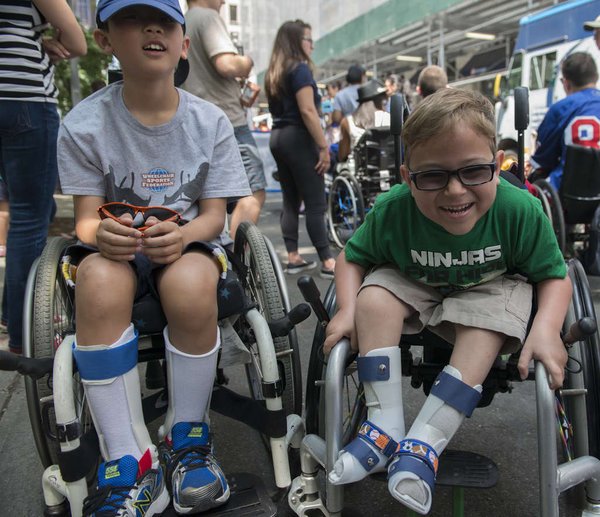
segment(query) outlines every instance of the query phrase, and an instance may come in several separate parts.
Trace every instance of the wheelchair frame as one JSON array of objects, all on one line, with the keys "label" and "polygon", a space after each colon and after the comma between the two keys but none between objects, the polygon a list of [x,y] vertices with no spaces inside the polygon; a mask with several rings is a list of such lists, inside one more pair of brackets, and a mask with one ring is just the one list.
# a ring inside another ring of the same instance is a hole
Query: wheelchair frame
[{"label": "wheelchair frame", "polygon": [[[547,372],[541,362],[536,362],[527,379],[535,379],[538,441],[539,475],[539,508],[541,517],[559,517],[559,495],[580,483],[585,485],[582,517],[600,514],[600,384],[600,337],[597,330],[593,334],[575,343],[569,350],[570,361],[576,360],[581,366],[578,371],[567,371],[565,385],[560,393],[566,400],[567,411],[573,422],[574,459],[559,464],[556,442],[557,431],[554,394],[549,386]],[[307,382],[306,418],[307,434],[303,439],[300,452],[302,474],[294,479],[288,497],[290,507],[299,516],[312,515],[312,511],[319,511],[326,516],[341,516],[344,505],[344,485],[332,485],[326,477],[323,485],[318,478],[321,472],[330,472],[341,450],[355,435],[365,415],[366,409],[359,384],[355,385],[348,405],[349,415],[344,414],[344,405],[349,394],[344,392],[349,383],[348,377],[356,371],[348,339],[343,340],[334,347],[330,355],[324,372],[316,359],[323,346],[324,326],[319,324],[315,332]],[[596,318],[587,278],[578,260],[570,260],[568,266],[569,275],[574,285],[574,293],[564,325],[565,332],[584,317]],[[413,377],[413,386],[435,378],[445,363],[435,365],[413,360],[406,364],[407,356],[403,353],[403,374]],[[491,379],[494,391],[506,391],[507,382],[520,380],[516,366],[516,360],[509,360],[492,369],[486,383]],[[326,296],[324,310],[330,315],[335,311],[335,288],[333,282]],[[411,345],[419,341],[420,334],[411,338]],[[405,348],[404,335],[399,346]]]},{"label": "wheelchair frame", "polygon": [[[93,481],[98,461],[97,441],[83,392],[73,365],[72,351],[74,343],[73,307],[64,304],[69,302],[58,258],[70,242],[61,238],[51,238],[41,256],[33,265],[28,278],[25,299],[26,313],[24,339],[24,357],[42,359],[54,355],[53,372],[46,387],[44,379],[25,378],[28,409],[36,446],[45,469],[42,481],[46,511],[54,515],[68,514],[69,507],[73,517],[81,516],[83,501],[88,493],[88,485]],[[245,309],[225,318],[244,331],[240,338],[249,349],[251,360],[246,369],[251,396],[255,401],[264,401],[269,422],[263,426],[271,432],[268,437],[262,429],[263,438],[272,458],[276,487],[287,488],[291,481],[288,448],[298,448],[305,429],[300,415],[302,393],[297,339],[293,326],[310,314],[308,307],[291,309],[281,266],[271,243],[251,223],[242,223],[238,229],[234,251],[245,278],[240,278],[247,300]],[[163,357],[164,351],[156,349],[154,341],[151,348],[139,350],[139,362]],[[56,433],[49,436],[45,431],[55,422]],[[57,441],[60,452],[53,450]]]},{"label": "wheelchair frame", "polygon": [[341,165],[329,188],[327,219],[330,237],[340,249],[362,223],[368,211],[373,205],[377,195],[390,189],[396,182],[393,161],[393,136],[388,127],[368,128],[357,143],[347,163]]}]

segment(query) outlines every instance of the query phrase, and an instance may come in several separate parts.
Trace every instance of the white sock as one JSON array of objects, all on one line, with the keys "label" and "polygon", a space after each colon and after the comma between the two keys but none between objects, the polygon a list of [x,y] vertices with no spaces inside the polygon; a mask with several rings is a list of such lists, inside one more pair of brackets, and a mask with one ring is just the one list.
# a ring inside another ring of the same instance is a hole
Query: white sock
[{"label": "white sock", "polygon": [[[143,454],[152,444],[143,419],[140,387],[137,365],[123,375],[109,379],[91,381],[86,379],[82,381],[88,402],[101,443],[103,455],[107,461],[116,460],[125,455],[133,455],[138,461]],[[84,347],[77,347],[81,352],[116,348],[130,342],[135,336],[133,323],[123,333],[117,341],[111,345],[95,345]]]},{"label": "white sock", "polygon": [[220,340],[220,334],[217,330],[217,338],[214,348],[207,353],[200,355],[193,355],[185,353],[175,348],[168,338],[168,325],[164,330],[165,347],[168,372],[169,400],[169,406],[164,424],[159,431],[159,436],[169,435],[173,426],[180,422],[206,422],[206,416],[215,378]]}]

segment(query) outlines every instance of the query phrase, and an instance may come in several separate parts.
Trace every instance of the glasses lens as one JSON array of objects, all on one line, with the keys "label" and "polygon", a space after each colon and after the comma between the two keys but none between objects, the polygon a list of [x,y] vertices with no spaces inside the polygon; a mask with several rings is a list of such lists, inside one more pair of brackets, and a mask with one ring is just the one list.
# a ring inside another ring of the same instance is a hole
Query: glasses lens
[{"label": "glasses lens", "polygon": [[478,164],[460,169],[458,172],[460,178],[463,184],[473,186],[482,184],[491,181],[493,174],[493,168],[488,164]]},{"label": "glasses lens", "polygon": [[145,220],[150,217],[154,217],[160,221],[165,221],[173,218],[177,219],[179,215],[178,213],[166,208],[162,207],[152,207],[144,211],[144,218]]},{"label": "glasses lens", "polygon": [[130,214],[133,218],[135,215],[134,209],[126,204],[116,203],[118,204],[112,204],[104,205],[103,208],[104,211],[109,213],[113,216],[118,218],[126,214]]},{"label": "glasses lens", "polygon": [[439,189],[444,188],[447,183],[448,179],[448,172],[441,170],[432,170],[430,171],[422,172],[415,175],[415,183],[417,188],[423,190],[435,190]]}]

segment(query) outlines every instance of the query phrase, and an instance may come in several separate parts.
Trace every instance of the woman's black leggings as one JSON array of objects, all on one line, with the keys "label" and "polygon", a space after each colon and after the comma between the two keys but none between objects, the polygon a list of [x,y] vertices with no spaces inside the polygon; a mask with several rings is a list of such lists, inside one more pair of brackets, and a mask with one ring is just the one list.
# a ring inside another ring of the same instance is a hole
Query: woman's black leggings
[{"label": "woman's black leggings", "polygon": [[305,205],[306,228],[312,243],[316,249],[321,261],[327,260],[333,256],[330,248],[324,216],[327,208],[323,176],[318,175],[314,168],[319,158],[317,148],[311,136],[304,126],[288,126],[272,130],[270,141],[270,149],[278,167],[279,176],[283,197],[283,209],[281,217],[281,229],[287,252],[296,252],[298,248],[298,230],[299,210],[302,200]]}]

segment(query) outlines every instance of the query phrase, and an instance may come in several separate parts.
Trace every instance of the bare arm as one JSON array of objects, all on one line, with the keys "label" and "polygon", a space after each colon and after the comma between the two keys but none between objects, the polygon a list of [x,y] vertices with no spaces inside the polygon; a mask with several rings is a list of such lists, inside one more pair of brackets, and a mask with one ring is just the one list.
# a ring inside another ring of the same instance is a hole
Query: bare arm
[{"label": "bare arm", "polygon": [[350,153],[351,149],[351,141],[348,121],[345,117],[340,124],[340,128],[341,138],[339,142],[338,153],[338,157],[339,161],[345,161],[348,157]]},{"label": "bare arm", "polygon": [[220,75],[226,78],[245,78],[249,75],[254,63],[249,56],[244,56],[228,53],[219,54],[211,59],[215,68]]},{"label": "bare arm", "polygon": [[33,2],[49,23],[59,31],[57,40],[69,54],[70,58],[85,55],[87,51],[87,46],[84,34],[74,14],[65,0],[33,0]]},{"label": "bare arm", "polygon": [[106,202],[103,197],[95,196],[74,196],[74,205],[75,227],[78,239],[87,244],[96,246],[96,235],[101,221],[97,211],[98,207]]},{"label": "bare arm", "polygon": [[224,227],[226,215],[226,206],[227,200],[224,198],[215,198],[211,199],[199,200],[199,215],[194,219],[182,227],[184,238],[184,247],[191,242],[201,240],[206,241],[210,241],[216,238],[222,231]]},{"label": "bare arm", "polygon": [[339,110],[334,110],[332,113],[332,119],[333,123],[341,123],[343,116],[342,112]]},{"label": "bare arm", "polygon": [[542,361],[551,378],[550,384],[552,389],[556,389],[563,385],[564,371],[567,360],[567,353],[560,336],[561,329],[570,303],[572,292],[571,280],[567,277],[564,279],[551,279],[540,282],[537,286],[537,292],[538,308],[530,331],[522,350],[518,366],[522,379],[527,376],[529,362],[533,359]]},{"label": "bare arm", "polygon": [[319,148],[319,160],[315,168],[318,174],[323,174],[328,170],[330,162],[329,153],[326,140],[321,125],[317,110],[314,103],[313,90],[311,86],[305,86],[296,92],[296,99],[303,122],[315,142]]},{"label": "bare arm", "polygon": [[346,260],[344,250],[339,255],[336,261],[335,271],[337,312],[328,325],[326,331],[326,338],[324,344],[324,352],[327,354],[336,343],[345,336],[351,338],[353,348],[357,349],[357,343],[355,342],[354,329],[355,308],[357,295],[365,274],[365,269],[359,265]]}]

